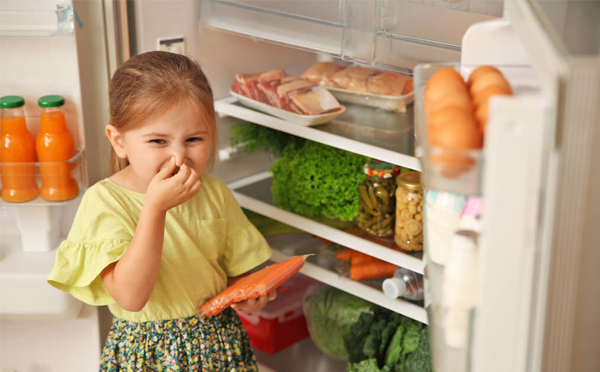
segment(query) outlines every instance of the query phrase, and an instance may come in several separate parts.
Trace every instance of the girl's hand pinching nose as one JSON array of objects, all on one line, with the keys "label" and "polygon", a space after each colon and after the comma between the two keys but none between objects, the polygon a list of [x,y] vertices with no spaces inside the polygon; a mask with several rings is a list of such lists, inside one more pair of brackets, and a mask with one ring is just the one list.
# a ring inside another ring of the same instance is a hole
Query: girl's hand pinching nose
[{"label": "girl's hand pinching nose", "polygon": [[201,186],[201,182],[197,173],[184,162],[181,166],[176,174],[172,176],[176,169],[175,159],[173,157],[152,179],[147,189],[145,203],[164,212],[186,201],[195,195]]}]

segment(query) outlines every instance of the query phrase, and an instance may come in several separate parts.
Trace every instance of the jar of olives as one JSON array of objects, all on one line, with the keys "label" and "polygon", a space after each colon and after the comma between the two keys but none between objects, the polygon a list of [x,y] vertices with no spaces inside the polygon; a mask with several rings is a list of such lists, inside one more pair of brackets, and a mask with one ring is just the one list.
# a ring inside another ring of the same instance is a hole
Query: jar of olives
[{"label": "jar of olives", "polygon": [[396,190],[396,211],[395,234],[394,239],[396,244],[401,248],[408,251],[421,251],[423,248],[423,192],[420,180],[420,173],[415,171],[412,171],[401,174],[396,180],[398,186]]},{"label": "jar of olives", "polygon": [[365,164],[364,171],[368,176],[365,180],[359,187],[360,194],[359,205],[359,218],[358,227],[372,235],[379,237],[389,236],[393,234],[394,229],[395,205],[395,192],[396,188],[395,177],[400,173],[400,167],[389,163],[378,161],[375,161]]}]

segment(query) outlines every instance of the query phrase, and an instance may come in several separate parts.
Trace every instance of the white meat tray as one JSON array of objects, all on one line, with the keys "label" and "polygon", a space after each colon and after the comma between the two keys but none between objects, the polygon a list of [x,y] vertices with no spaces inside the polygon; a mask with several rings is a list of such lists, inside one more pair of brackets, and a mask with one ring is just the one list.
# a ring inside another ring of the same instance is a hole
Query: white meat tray
[{"label": "white meat tray", "polygon": [[350,90],[326,86],[323,86],[331,92],[338,101],[358,104],[383,109],[383,110],[394,111],[405,113],[406,111],[406,107],[414,101],[414,90],[405,95],[399,96],[394,96],[380,95],[369,93],[358,92]]},{"label": "white meat tray", "polygon": [[230,90],[230,94],[238,99],[240,103],[246,106],[294,123],[305,126],[312,126],[327,123],[332,121],[337,117],[345,112],[347,107],[341,105],[341,110],[330,113],[319,115],[300,115],[281,109],[269,105],[238,94]]}]

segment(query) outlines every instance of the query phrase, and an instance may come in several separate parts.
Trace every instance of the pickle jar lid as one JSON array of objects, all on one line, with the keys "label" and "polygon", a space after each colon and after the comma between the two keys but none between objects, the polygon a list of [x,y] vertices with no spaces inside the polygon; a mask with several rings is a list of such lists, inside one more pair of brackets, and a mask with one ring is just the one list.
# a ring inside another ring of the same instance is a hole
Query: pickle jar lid
[{"label": "pickle jar lid", "polygon": [[58,95],[48,95],[42,97],[38,99],[38,105],[41,107],[57,107],[62,106],[66,103],[63,97]]},{"label": "pickle jar lid", "polygon": [[397,177],[396,181],[398,186],[400,186],[408,190],[413,190],[417,191],[422,189],[422,186],[420,182],[420,172],[414,171],[410,171],[403,173]]},{"label": "pickle jar lid", "polygon": [[382,178],[386,179],[389,178],[396,177],[400,172],[401,167],[393,164],[376,160],[368,163],[364,167],[364,171],[368,176]]},{"label": "pickle jar lid", "polygon": [[24,106],[25,102],[24,98],[19,96],[4,96],[0,98],[0,108],[15,108]]}]

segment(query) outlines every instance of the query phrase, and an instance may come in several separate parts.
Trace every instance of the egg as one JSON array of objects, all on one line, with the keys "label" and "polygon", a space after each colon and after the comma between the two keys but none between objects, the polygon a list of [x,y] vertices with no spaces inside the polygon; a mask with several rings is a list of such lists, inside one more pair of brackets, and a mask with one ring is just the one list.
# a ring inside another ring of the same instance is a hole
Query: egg
[{"label": "egg", "polygon": [[433,107],[438,101],[448,95],[460,93],[464,94],[468,94],[465,83],[461,79],[461,81],[453,79],[443,79],[438,81],[435,85],[428,86],[425,91],[424,98],[424,102],[426,110]]},{"label": "egg", "polygon": [[469,77],[467,85],[470,87],[473,83],[476,80],[480,77],[487,74],[492,73],[498,74],[502,75],[502,74],[496,67],[488,65],[484,65],[478,67],[473,71]]},{"label": "egg", "polygon": [[433,151],[429,157],[430,163],[435,169],[435,172],[440,173],[443,177],[450,178],[455,178],[469,171],[472,166],[476,164],[476,160],[470,154],[460,150],[444,149],[438,149],[438,151]]},{"label": "egg", "polygon": [[481,76],[470,86],[470,92],[472,97],[477,96],[480,92],[489,87],[494,86],[498,86],[503,87],[509,90],[512,95],[512,90],[507,80],[501,75],[493,73],[489,73]]},{"label": "egg", "polygon": [[437,82],[441,80],[448,79],[459,80],[457,81],[465,82],[460,74],[460,73],[455,70],[451,68],[445,68],[440,70],[439,70],[432,75],[429,79],[427,85],[430,86],[436,85]]},{"label": "egg", "polygon": [[455,149],[476,149],[482,147],[482,138],[479,129],[472,120],[466,119],[465,120],[458,119],[454,120],[448,120],[443,125],[431,126],[428,127],[428,137],[431,145],[437,147]]},{"label": "egg", "polygon": [[428,132],[432,130],[429,128],[439,127],[444,125],[449,122],[456,121],[467,122],[474,126],[477,126],[476,122],[473,115],[472,111],[466,111],[458,107],[447,107],[438,111],[429,118],[428,122]]},{"label": "egg", "polygon": [[477,107],[488,102],[491,97],[497,95],[512,95],[511,90],[503,86],[490,86],[480,91],[477,95],[473,97],[473,103],[475,107]]},{"label": "egg", "polygon": [[473,113],[474,108],[470,98],[467,93],[457,92],[457,93],[444,96],[441,98],[434,104],[430,106],[426,107],[426,113],[428,118],[434,115],[441,110],[450,107],[454,107],[471,114]]}]

